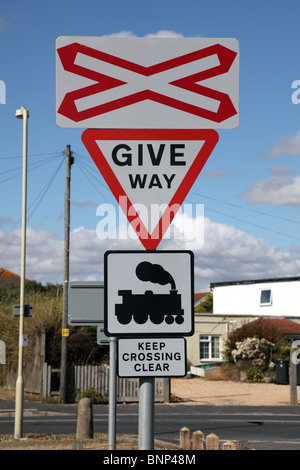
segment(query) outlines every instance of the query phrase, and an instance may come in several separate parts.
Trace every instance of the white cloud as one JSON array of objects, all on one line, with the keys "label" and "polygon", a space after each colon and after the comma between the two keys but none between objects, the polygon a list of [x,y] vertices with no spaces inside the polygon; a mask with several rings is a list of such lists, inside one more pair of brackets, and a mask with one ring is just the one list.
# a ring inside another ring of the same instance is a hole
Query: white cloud
[{"label": "white cloud", "polygon": [[268,158],[272,158],[281,156],[286,155],[300,155],[300,131],[295,135],[297,136],[292,136],[279,139],[275,145],[275,146],[259,155],[261,157]]},{"label": "white cloud", "polygon": [[261,203],[266,203],[280,205],[289,205],[300,206],[300,177],[296,177],[290,178],[282,176],[283,177],[272,177],[262,181],[252,183],[246,191],[241,196],[250,202]]},{"label": "white cloud", "polygon": [[296,172],[295,169],[289,166],[274,166],[270,168],[272,175],[282,175],[293,174]]},{"label": "white cloud", "polygon": [[109,36],[112,37],[136,37],[136,36],[132,31],[128,30],[123,30],[123,31],[115,33],[110,34]]},{"label": "white cloud", "polygon": [[[213,222],[205,218],[204,244],[201,249],[194,251],[195,257],[195,289],[199,291],[209,288],[210,282],[272,277],[292,276],[299,275],[300,269],[300,258],[290,253],[286,253],[263,240],[236,229],[235,227]],[[83,227],[79,227],[71,232],[70,255],[70,280],[103,280],[103,265],[104,253],[108,250],[144,250],[140,242],[131,238],[125,239],[99,240],[95,230],[88,230]],[[45,231],[39,231],[29,227],[27,233],[26,277],[41,282],[63,283],[63,262],[64,244],[55,234]],[[8,249],[3,253],[7,240],[0,244],[1,261],[0,266],[20,275],[20,256],[21,234],[19,229],[12,234],[14,236]],[[169,250],[189,249],[189,245],[182,239],[169,239],[161,241],[158,250]],[[0,241],[4,234],[0,232]],[[297,254],[295,249],[291,252]]]},{"label": "white cloud", "polygon": [[167,38],[180,38],[184,37],[184,35],[180,33],[177,33],[173,31],[169,30],[161,30],[157,32],[152,34],[152,33],[146,35],[145,37],[150,37]]},{"label": "white cloud", "polygon": [[218,169],[212,169],[205,171],[205,170],[201,172],[200,177],[212,178],[212,179],[221,177],[228,176],[228,172],[226,170]]},{"label": "white cloud", "polygon": [[[155,33],[150,33],[144,36],[144,37],[155,38],[153,37],[164,38],[180,38],[184,37],[183,34],[170,30],[160,30]],[[120,32],[119,32],[108,35],[111,37],[136,37],[138,36],[131,31],[129,30],[125,30]]]}]

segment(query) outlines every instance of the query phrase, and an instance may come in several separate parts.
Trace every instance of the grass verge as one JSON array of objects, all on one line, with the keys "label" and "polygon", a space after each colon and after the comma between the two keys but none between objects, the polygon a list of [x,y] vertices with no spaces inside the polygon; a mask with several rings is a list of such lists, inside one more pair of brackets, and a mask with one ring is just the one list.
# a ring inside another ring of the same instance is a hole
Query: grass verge
[{"label": "grass verge", "polygon": [[[82,446],[82,450],[108,450],[108,438],[107,434],[95,433],[93,439],[88,439],[80,441],[77,440],[75,435],[66,435],[62,434],[56,435],[34,434],[25,434],[22,439],[16,439],[11,435],[0,435],[0,450],[72,450],[79,442]],[[125,434],[116,436],[116,450],[138,450],[138,436]],[[154,450],[178,450],[178,446],[171,443],[165,443],[161,441],[155,441]]]}]

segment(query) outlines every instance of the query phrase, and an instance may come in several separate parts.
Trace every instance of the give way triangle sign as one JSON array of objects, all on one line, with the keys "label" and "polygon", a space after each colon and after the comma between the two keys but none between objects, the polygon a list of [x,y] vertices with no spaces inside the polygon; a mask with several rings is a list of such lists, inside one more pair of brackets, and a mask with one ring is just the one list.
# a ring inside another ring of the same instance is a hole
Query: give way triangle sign
[{"label": "give way triangle sign", "polygon": [[144,247],[149,250],[156,249],[161,240],[218,141],[218,134],[215,130],[207,129],[196,130],[188,129],[86,129],[82,135],[82,141]]}]

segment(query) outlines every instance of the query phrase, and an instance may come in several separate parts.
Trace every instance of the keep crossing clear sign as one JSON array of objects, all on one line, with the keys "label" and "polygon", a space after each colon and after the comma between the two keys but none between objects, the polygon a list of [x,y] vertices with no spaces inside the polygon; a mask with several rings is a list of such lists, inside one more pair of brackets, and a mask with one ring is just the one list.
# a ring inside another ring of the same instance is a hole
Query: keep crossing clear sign
[{"label": "keep crossing clear sign", "polygon": [[144,338],[142,339],[127,338],[118,340],[118,377],[139,377],[144,376],[165,377],[186,376],[186,342],[185,338]]}]

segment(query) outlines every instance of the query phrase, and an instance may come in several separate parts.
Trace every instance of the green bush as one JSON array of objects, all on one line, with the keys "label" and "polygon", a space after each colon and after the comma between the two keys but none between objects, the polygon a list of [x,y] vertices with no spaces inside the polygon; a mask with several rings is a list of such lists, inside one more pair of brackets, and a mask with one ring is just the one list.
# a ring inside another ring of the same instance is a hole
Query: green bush
[{"label": "green bush", "polygon": [[262,369],[256,366],[254,366],[246,369],[246,380],[253,383],[256,382],[263,382],[264,380],[263,372]]},{"label": "green bush", "polygon": [[[24,318],[24,334],[28,334],[28,345],[24,350],[24,364],[32,363],[32,359],[40,345],[43,328],[46,333],[46,362],[53,367],[60,367],[61,354],[63,297],[63,286],[49,284],[45,286],[33,281],[26,282],[25,291],[25,304],[32,305],[32,317]],[[12,366],[16,367],[18,360],[19,322],[19,318],[12,315],[13,304],[20,304],[20,290],[18,286],[0,287],[0,340],[4,341],[6,346],[6,366],[2,367],[1,373],[5,374],[6,367]],[[99,364],[108,356],[108,347],[97,345],[97,327],[70,327],[68,342],[68,365],[85,364]]]},{"label": "green bush", "polygon": [[99,404],[108,403],[108,398],[107,393],[102,394],[97,390],[92,389],[88,389],[80,393],[77,390],[76,396],[76,400],[78,403],[80,399],[85,398],[90,398],[93,404]]}]

